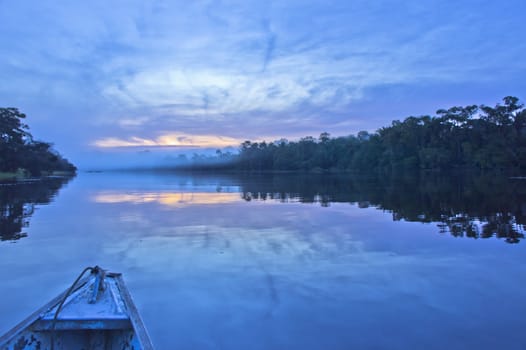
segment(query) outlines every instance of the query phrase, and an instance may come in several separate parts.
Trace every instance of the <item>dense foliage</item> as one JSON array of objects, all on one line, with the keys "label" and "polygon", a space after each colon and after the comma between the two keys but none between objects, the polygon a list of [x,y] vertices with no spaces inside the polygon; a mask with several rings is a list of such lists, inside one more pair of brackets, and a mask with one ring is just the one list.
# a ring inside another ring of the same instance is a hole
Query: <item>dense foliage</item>
[{"label": "dense foliage", "polygon": [[52,149],[51,143],[34,140],[32,136],[29,132],[29,127],[21,121],[27,117],[16,108],[0,108],[0,172],[15,172],[23,170],[33,176],[39,176],[46,173],[51,173],[55,171],[61,171],[74,172],[77,168]]},{"label": "dense foliage", "polygon": [[318,139],[306,137],[296,142],[284,140],[270,143],[245,141],[241,146],[240,155],[228,166],[243,170],[275,170],[294,171],[330,170],[343,171],[354,170],[433,169],[470,168],[486,169],[526,168],[526,110],[516,97],[507,96],[503,99],[503,103],[492,107],[475,105],[438,110],[435,116],[408,117],[403,121],[394,120],[390,126],[381,128],[374,134],[363,131],[351,136],[331,138],[329,134],[323,132]]}]

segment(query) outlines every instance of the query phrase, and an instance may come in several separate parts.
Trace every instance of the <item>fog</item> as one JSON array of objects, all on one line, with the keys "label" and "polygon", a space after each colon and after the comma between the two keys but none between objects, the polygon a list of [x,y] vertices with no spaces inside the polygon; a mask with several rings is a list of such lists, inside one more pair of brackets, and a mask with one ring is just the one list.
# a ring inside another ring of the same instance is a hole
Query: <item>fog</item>
[{"label": "fog", "polygon": [[174,148],[154,147],[146,148],[143,147],[139,148],[119,148],[108,150],[93,150],[80,153],[73,159],[69,159],[82,171],[94,171],[115,170],[138,169],[167,168],[180,166],[198,163],[215,162],[219,161],[218,152],[236,154],[238,149],[232,147],[228,147],[223,149],[201,148]]}]

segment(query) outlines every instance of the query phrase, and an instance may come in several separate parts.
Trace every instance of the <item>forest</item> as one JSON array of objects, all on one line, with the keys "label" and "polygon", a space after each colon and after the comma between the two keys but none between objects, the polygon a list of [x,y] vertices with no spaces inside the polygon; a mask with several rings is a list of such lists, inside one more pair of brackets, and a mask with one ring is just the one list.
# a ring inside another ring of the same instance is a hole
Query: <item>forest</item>
[{"label": "forest", "polygon": [[39,176],[49,174],[56,172],[68,172],[75,173],[76,167],[54,150],[51,143],[35,140],[29,131],[28,125],[22,122],[27,116],[16,108],[0,108],[0,172],[6,174],[15,174],[23,176]]},{"label": "forest", "polygon": [[324,132],[317,138],[308,136],[296,141],[281,140],[272,142],[256,142],[246,141],[241,144],[239,154],[235,155],[218,153],[218,158],[224,160],[206,165],[197,163],[193,164],[194,169],[209,169],[258,171],[345,171],[426,169],[437,170],[464,169],[526,169],[526,110],[517,97],[509,96],[493,107],[482,105],[472,105],[438,110],[434,116],[411,116],[402,121],[397,120],[373,133],[361,131],[354,135],[334,137]]}]

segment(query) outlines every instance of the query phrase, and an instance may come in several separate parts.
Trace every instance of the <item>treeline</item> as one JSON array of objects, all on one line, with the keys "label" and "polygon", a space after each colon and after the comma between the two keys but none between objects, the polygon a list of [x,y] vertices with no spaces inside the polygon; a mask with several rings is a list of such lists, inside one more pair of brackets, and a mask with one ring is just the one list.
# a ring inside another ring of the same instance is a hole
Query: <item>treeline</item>
[{"label": "treeline", "polygon": [[323,133],[317,138],[309,136],[293,142],[284,139],[270,143],[245,141],[241,146],[239,155],[228,157],[222,166],[214,165],[215,168],[257,171],[275,170],[280,171],[326,171],[436,169],[466,168],[471,169],[526,169],[526,110],[516,97],[508,96],[503,99],[503,103],[494,107],[473,105],[438,110],[434,116],[409,117],[402,121],[396,120],[388,127],[383,127],[373,134],[363,130],[357,134],[344,137],[332,137],[327,133]]},{"label": "treeline", "polygon": [[16,108],[0,108],[0,172],[11,173],[18,173],[22,172],[32,176],[38,176],[59,171],[68,172],[75,172],[77,168],[52,148],[52,144],[46,142],[34,140],[32,135],[29,132],[29,127],[21,121],[27,117]]}]

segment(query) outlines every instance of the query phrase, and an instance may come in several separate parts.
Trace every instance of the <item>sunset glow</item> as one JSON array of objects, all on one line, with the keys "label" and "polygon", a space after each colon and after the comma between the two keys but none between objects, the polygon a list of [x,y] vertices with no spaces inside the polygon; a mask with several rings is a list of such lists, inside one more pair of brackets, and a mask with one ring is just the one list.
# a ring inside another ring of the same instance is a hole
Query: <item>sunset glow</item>
[{"label": "sunset glow", "polygon": [[102,148],[129,147],[137,147],[141,146],[152,147],[198,147],[219,148],[231,146],[237,146],[243,141],[235,138],[207,135],[170,134],[166,134],[153,139],[147,139],[136,137],[132,137],[127,139],[111,138],[99,139],[93,143],[94,146]]},{"label": "sunset glow", "polygon": [[91,197],[94,202],[107,204],[126,203],[138,204],[155,203],[170,207],[182,207],[190,205],[205,205],[222,204],[238,202],[242,200],[239,193],[204,192],[154,193],[156,192],[132,193],[108,192],[103,192]]}]

